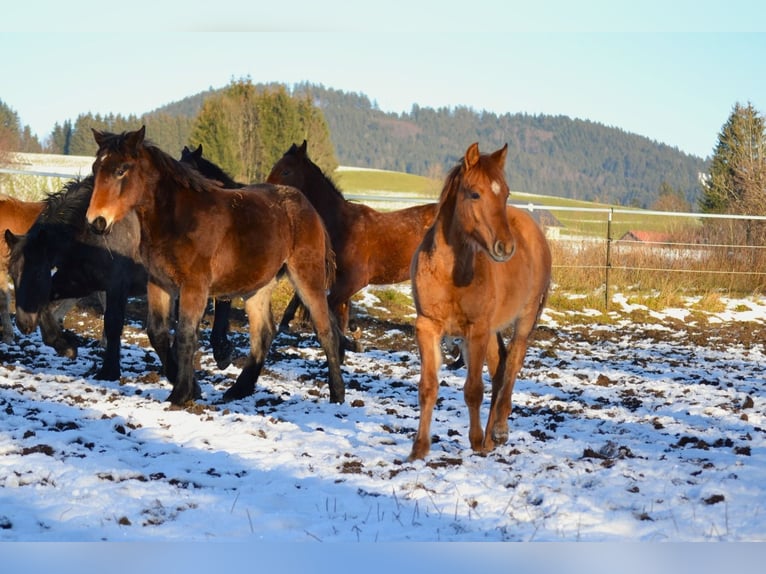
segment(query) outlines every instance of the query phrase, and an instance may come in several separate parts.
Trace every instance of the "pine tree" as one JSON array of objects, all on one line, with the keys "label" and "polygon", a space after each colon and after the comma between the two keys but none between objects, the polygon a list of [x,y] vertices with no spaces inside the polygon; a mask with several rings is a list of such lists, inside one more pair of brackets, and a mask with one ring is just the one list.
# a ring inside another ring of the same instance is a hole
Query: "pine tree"
[{"label": "pine tree", "polygon": [[749,102],[745,107],[737,103],[727,121],[722,128],[711,163],[708,178],[704,183],[700,203],[702,211],[708,213],[723,213],[766,214],[766,154],[766,129],[763,116],[758,113]]}]

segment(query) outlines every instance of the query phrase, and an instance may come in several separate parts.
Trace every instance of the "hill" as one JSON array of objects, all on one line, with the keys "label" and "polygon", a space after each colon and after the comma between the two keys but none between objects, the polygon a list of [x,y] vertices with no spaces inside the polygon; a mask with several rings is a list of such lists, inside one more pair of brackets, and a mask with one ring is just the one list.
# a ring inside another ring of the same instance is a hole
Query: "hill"
[{"label": "hill", "polygon": [[[383,113],[367,95],[347,92],[310,84],[297,84],[290,91],[298,96],[309,92],[316,105],[322,109],[329,126],[340,164],[398,171],[440,178],[458,161],[470,143],[478,140],[483,150],[492,150],[508,143],[507,177],[511,189],[530,193],[638,207],[651,207],[663,184],[677,190],[694,206],[699,195],[699,174],[707,171],[706,160],[686,154],[675,148],[623,130],[588,121],[561,116],[516,114],[499,114],[462,107],[433,109],[414,105],[410,113]],[[199,109],[205,97],[213,92],[203,92],[147,113],[173,116],[193,116]]]}]

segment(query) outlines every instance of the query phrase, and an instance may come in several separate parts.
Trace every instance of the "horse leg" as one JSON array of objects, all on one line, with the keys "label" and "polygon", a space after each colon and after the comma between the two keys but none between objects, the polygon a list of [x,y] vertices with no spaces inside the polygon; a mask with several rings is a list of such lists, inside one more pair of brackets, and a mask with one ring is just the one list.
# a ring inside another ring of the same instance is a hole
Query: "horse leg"
[{"label": "horse leg", "polygon": [[503,419],[498,419],[498,398],[501,392],[506,372],[508,353],[500,333],[496,333],[494,341],[490,341],[487,351],[487,363],[492,382],[492,393],[489,414],[484,438],[483,447],[486,451],[492,450],[497,444],[503,444],[507,442],[508,434],[507,416]]},{"label": "horse leg", "polygon": [[225,392],[223,398],[224,402],[241,399],[253,394],[255,390],[255,385],[260,374],[275,334],[271,305],[271,295],[278,281],[274,279],[245,301],[245,309],[249,320],[250,352],[244,366],[234,385]]},{"label": "horse leg", "polygon": [[121,340],[127,304],[127,285],[119,285],[106,290],[106,299],[104,308],[103,335],[106,341],[103,363],[101,367],[96,373],[95,378],[101,380],[119,380],[121,372],[120,363]]},{"label": "horse leg", "polygon": [[467,372],[466,381],[464,387],[464,399],[469,411],[469,440],[473,450],[481,452],[485,450],[483,446],[484,438],[484,431],[481,424],[480,409],[484,396],[483,368],[487,351],[489,332],[485,329],[474,326],[471,333],[466,334],[464,349]]},{"label": "horse leg", "polygon": [[173,385],[173,389],[168,399],[173,405],[182,406],[202,395],[195,377],[194,366],[194,357],[198,350],[198,329],[208,300],[208,289],[200,285],[192,285],[186,284],[181,287],[179,296],[178,319],[174,344],[177,354],[177,378]]},{"label": "horse leg", "polygon": [[347,274],[337,278],[331,289],[328,299],[328,305],[335,319],[340,334],[340,338],[339,342],[342,362],[346,351],[359,352],[363,351],[361,343],[357,340],[346,335],[348,330],[350,313],[350,298],[358,289],[354,290],[354,286],[349,283]]},{"label": "horse leg", "polygon": [[290,328],[290,323],[293,319],[301,303],[300,299],[297,294],[293,294],[284,312],[281,320],[279,324],[279,332],[289,332]]},{"label": "horse leg", "polygon": [[231,300],[215,298],[214,303],[214,319],[210,339],[214,358],[219,369],[224,370],[232,361],[234,346],[228,339],[229,325],[229,318],[231,307]]},{"label": "horse leg", "polygon": [[8,282],[7,277],[2,277],[3,274],[0,274],[0,281],[3,281],[2,286],[0,289],[0,321],[2,325],[2,341],[7,344],[12,343],[14,339],[14,333],[10,315],[10,302],[11,296],[9,287],[7,286]]},{"label": "horse leg", "polygon": [[173,354],[171,347],[170,330],[170,320],[174,302],[170,292],[150,280],[147,284],[147,302],[148,306],[147,327],[147,332],[150,342],[161,362],[163,373],[169,382],[173,383],[177,380],[178,367],[176,358]]},{"label": "horse leg", "polygon": [[[330,402],[337,403],[343,403],[345,399],[345,388],[341,372],[341,362],[342,351],[340,347],[340,339],[342,335],[334,318],[331,314],[325,290],[325,278],[324,267],[315,270],[313,265],[308,265],[303,268],[292,267],[288,261],[288,273],[293,286],[309,312],[318,340],[326,355],[328,364]],[[307,261],[316,261],[316,258],[308,258]]]},{"label": "horse leg", "polygon": [[441,355],[440,342],[442,333],[440,327],[432,321],[419,315],[415,324],[416,338],[421,361],[421,372],[418,387],[418,399],[420,415],[418,428],[409,457],[410,461],[424,458],[430,450],[431,440],[430,430],[433,411],[438,395],[438,382],[437,375],[441,362]]},{"label": "horse leg", "polygon": [[[512,338],[507,348],[507,356],[501,379],[502,383],[499,387],[496,398],[493,402],[491,414],[494,418],[491,428],[492,439],[499,444],[507,442],[508,432],[508,420],[512,407],[512,394],[517,376],[521,369],[529,343],[529,339],[536,323],[536,314],[532,313],[524,321],[517,324]],[[493,379],[493,396],[495,384]]]}]

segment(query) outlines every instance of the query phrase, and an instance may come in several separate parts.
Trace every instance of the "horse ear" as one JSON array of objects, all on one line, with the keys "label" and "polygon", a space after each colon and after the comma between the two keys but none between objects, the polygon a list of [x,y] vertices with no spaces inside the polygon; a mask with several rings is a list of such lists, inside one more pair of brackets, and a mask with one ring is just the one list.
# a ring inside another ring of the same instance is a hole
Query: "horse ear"
[{"label": "horse ear", "polygon": [[466,169],[469,169],[473,167],[478,163],[480,155],[479,146],[478,142],[474,142],[476,143],[471,144],[467,150],[464,159],[464,164]]},{"label": "horse ear", "polygon": [[101,131],[94,128],[91,128],[94,138],[97,144],[98,144],[100,148],[105,139],[105,133]]},{"label": "horse ear", "polygon": [[201,142],[193,152],[193,156],[198,159],[201,158],[203,152],[203,148]]},{"label": "horse ear", "polygon": [[145,136],[145,125],[138,130],[127,134],[127,142],[130,147],[135,149],[143,143]]},{"label": "horse ear", "polygon": [[504,168],[507,152],[508,144],[506,143],[502,148],[494,152],[491,156],[494,161],[499,164],[500,168]]},{"label": "horse ear", "polygon": [[19,237],[13,233],[10,229],[6,229],[4,235],[5,240],[9,248],[11,249],[19,242]]},{"label": "horse ear", "polygon": [[307,141],[308,140],[304,139],[299,149],[299,152],[304,156],[308,155],[307,154]]}]

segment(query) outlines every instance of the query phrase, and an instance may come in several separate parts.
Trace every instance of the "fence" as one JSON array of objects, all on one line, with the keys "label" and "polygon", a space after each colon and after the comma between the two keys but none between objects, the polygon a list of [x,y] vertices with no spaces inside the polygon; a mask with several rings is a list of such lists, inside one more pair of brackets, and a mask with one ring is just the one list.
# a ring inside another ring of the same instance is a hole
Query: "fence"
[{"label": "fence", "polygon": [[[766,290],[766,232],[752,233],[753,224],[766,227],[766,216],[681,213],[606,207],[585,207],[524,203],[511,201],[512,205],[530,212],[545,229],[554,254],[554,281],[563,282],[575,271],[581,274],[577,280],[581,286],[603,288],[605,308],[609,306],[610,292],[617,276],[640,283],[652,275],[655,285],[658,279],[669,274],[706,277],[706,284],[712,287],[751,292]],[[395,209],[428,201],[421,197],[371,190],[364,193],[347,193],[345,198],[381,209]],[[700,236],[699,230],[705,226],[706,219],[726,222],[730,229]],[[70,173],[37,172],[24,170],[24,175],[70,178]],[[0,168],[0,173],[19,174],[18,170]],[[684,223],[662,223],[662,219]]]}]

